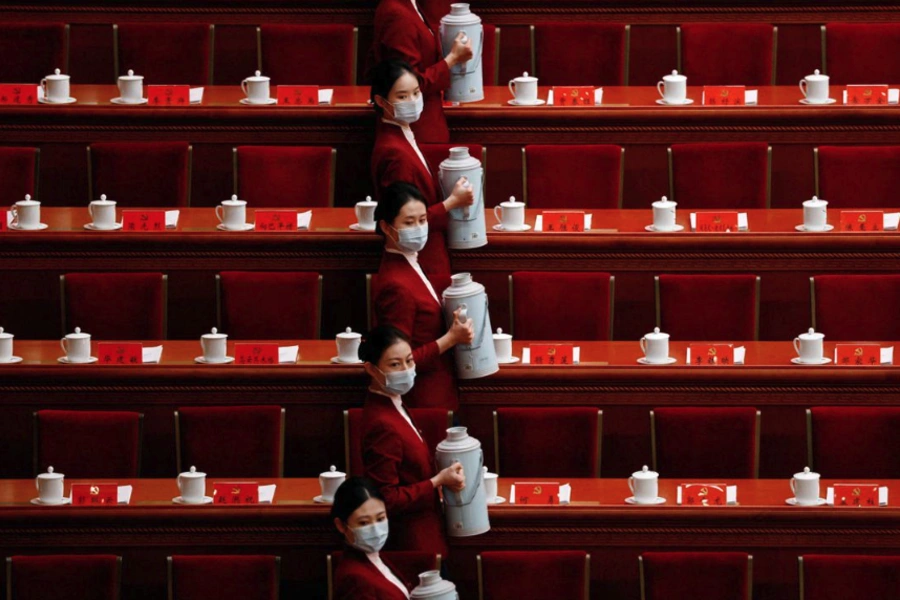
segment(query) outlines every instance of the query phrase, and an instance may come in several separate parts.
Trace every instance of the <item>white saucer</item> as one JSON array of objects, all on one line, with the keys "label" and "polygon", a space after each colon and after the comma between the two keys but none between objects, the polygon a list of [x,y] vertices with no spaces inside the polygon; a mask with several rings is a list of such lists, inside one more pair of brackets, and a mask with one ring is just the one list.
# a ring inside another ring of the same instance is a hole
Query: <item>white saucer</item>
[{"label": "white saucer", "polygon": [[832,231],[834,228],[834,226],[830,224],[826,224],[825,228],[822,230],[807,230],[803,224],[795,226],[795,230],[802,232],[807,232],[816,233]]},{"label": "white saucer", "polygon": [[37,228],[32,228],[24,229],[17,225],[9,225],[9,230],[20,231],[37,231],[44,230],[48,228],[48,224],[40,223]]},{"label": "white saucer", "polygon": [[360,360],[349,362],[347,362],[339,360],[339,357],[335,356],[330,359],[331,364],[361,364],[365,361]]},{"label": "white saucer", "polygon": [[519,106],[540,106],[546,104],[546,100],[539,99],[534,102],[520,102],[514,99],[508,101],[508,105]]},{"label": "white saucer", "polygon": [[277,98],[269,98],[267,102],[260,103],[256,102],[250,102],[249,98],[244,98],[240,100],[240,104],[252,106],[261,106],[272,105],[277,103]]},{"label": "white saucer", "polygon": [[14,356],[13,356],[8,360],[4,361],[0,361],[0,365],[7,364],[16,364],[22,362],[22,357]]},{"label": "white saucer", "polygon": [[241,228],[237,229],[232,229],[226,228],[224,224],[220,224],[216,226],[217,230],[224,231],[232,232],[236,232],[249,231],[254,229],[255,225],[252,223],[245,223]]},{"label": "white saucer", "polygon": [[318,504],[332,504],[333,502],[325,500],[322,495],[318,495],[313,498],[314,502]]},{"label": "white saucer", "polygon": [[673,364],[677,362],[677,358],[673,357],[668,357],[663,363],[649,362],[646,358],[642,357],[637,359],[637,363],[644,365],[654,365],[656,366]]},{"label": "white saucer", "polygon": [[505,229],[502,224],[495,224],[492,228],[496,231],[519,232],[531,230],[532,226],[527,224],[523,225],[521,229]]},{"label": "white saucer", "polygon": [[226,356],[224,360],[211,362],[206,360],[204,356],[199,356],[194,359],[196,363],[203,364],[209,364],[213,365],[218,364],[228,364],[234,361],[234,357],[230,357]]},{"label": "white saucer", "polygon": [[487,503],[490,504],[501,504],[506,502],[506,499],[502,497],[498,496],[497,496],[493,499],[494,500]]},{"label": "white saucer", "polygon": [[63,101],[51,101],[45,98],[39,98],[38,101],[40,104],[57,105],[62,105],[71,104],[76,102],[76,98],[70,97]]},{"label": "white saucer", "polygon": [[679,232],[684,230],[684,226],[676,224],[673,229],[669,230],[657,230],[653,224],[645,226],[645,230],[651,232],[666,233]]},{"label": "white saucer", "polygon": [[663,99],[657,99],[656,102],[657,104],[671,106],[684,106],[689,105],[694,103],[694,99],[687,98],[685,101],[677,103],[668,102]]},{"label": "white saucer", "polygon": [[377,229],[374,225],[370,228],[363,227],[358,223],[354,223],[349,226],[350,229],[354,231],[373,232]]},{"label": "white saucer", "polygon": [[828,105],[833,104],[837,102],[837,100],[833,98],[829,98],[824,102],[812,102],[805,98],[799,100],[800,103],[806,105]]},{"label": "white saucer", "polygon": [[91,231],[115,231],[123,228],[123,223],[115,223],[113,227],[109,228],[100,228],[96,227],[93,223],[89,223],[84,225],[84,229]]},{"label": "white saucer", "polygon": [[43,501],[39,498],[34,498],[30,500],[31,504],[45,506],[61,506],[66,505],[71,503],[71,498],[65,496],[61,501],[57,502],[47,502]]},{"label": "white saucer", "polygon": [[497,360],[498,364],[514,364],[519,362],[521,358],[517,357],[514,356],[507,360],[503,360],[499,359]]},{"label": "white saucer", "polygon": [[660,505],[665,503],[666,499],[661,497],[657,497],[655,501],[651,503],[638,503],[633,496],[625,499],[625,503],[627,504],[639,506],[645,506]]},{"label": "white saucer", "polygon": [[799,365],[822,365],[827,364],[831,362],[831,358],[823,357],[820,361],[810,362],[806,362],[801,360],[799,356],[791,359],[791,363]]},{"label": "white saucer", "polygon": [[787,505],[796,506],[801,506],[805,507],[816,506],[822,506],[826,504],[826,499],[822,498],[818,498],[815,505],[802,505],[798,504],[796,498],[789,498],[785,501]]},{"label": "white saucer", "polygon": [[172,502],[176,504],[190,506],[197,506],[209,504],[213,503],[213,498],[208,496],[204,496],[202,503],[191,503],[185,502],[181,495],[172,499]]},{"label": "white saucer", "polygon": [[88,361],[80,362],[70,362],[68,357],[59,357],[58,362],[65,364],[91,364],[95,363],[99,360],[98,357],[90,357]]},{"label": "white saucer", "polygon": [[121,97],[111,98],[110,102],[114,104],[121,105],[130,105],[134,106],[146,104],[148,103],[148,98],[143,98],[137,102],[131,101],[127,101]]}]

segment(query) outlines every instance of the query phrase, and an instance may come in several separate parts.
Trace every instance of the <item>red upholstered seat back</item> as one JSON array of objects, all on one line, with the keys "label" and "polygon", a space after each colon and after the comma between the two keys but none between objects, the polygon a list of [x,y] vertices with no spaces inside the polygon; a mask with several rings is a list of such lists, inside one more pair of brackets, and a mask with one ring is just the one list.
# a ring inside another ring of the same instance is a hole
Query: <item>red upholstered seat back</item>
[{"label": "red upholstered seat back", "polygon": [[[151,207],[173,207],[189,205],[190,172],[189,167],[189,144],[185,142],[104,142],[91,144],[90,148],[93,200],[105,194],[108,199],[118,201],[118,208]],[[72,199],[73,204],[82,205],[80,201]]]},{"label": "red upholstered seat back", "polygon": [[826,26],[825,45],[827,73],[831,78],[830,83],[842,85],[851,84],[882,84],[900,82],[900,23],[828,23]]},{"label": "red upholstered seat back", "polygon": [[513,284],[513,311],[514,333],[518,339],[531,341],[544,340],[608,340],[611,332],[610,311],[612,300],[610,296],[610,273],[572,272],[536,272],[520,271],[512,274]]},{"label": "red upholstered seat back", "polygon": [[819,275],[814,277],[815,299],[815,328],[826,335],[826,341],[861,341],[900,340],[900,321],[897,317],[897,308],[900,304],[900,275]]},{"label": "red upholstered seat back", "polygon": [[499,84],[496,79],[499,75],[499,58],[497,53],[499,49],[499,41],[496,33],[501,29],[492,24],[482,23],[484,35],[482,54],[483,67],[483,84],[488,86]]},{"label": "red upholstered seat back", "polygon": [[829,478],[900,478],[900,463],[896,460],[900,449],[900,407],[815,407],[811,409],[811,430],[812,468]]},{"label": "red upholstered seat back", "polygon": [[36,464],[38,472],[45,472],[49,466],[71,478],[134,478],[140,476],[141,436],[141,414],[135,412],[113,411],[89,411],[43,410],[36,413],[37,439],[37,451]]},{"label": "red upholstered seat back", "polygon": [[118,600],[120,588],[120,558],[112,555],[46,555],[44,556],[12,556],[10,567],[10,582],[11,600]]},{"label": "red upholstered seat back", "polygon": [[193,466],[213,477],[281,477],[283,459],[282,455],[283,425],[282,409],[278,406],[260,405],[258,406],[184,407],[178,408],[180,452],[180,470],[186,470]]},{"label": "red upholstered seat back", "polygon": [[284,85],[356,86],[354,78],[356,59],[356,38],[352,24],[266,24],[260,26],[262,61],[262,74],[270,77],[273,86]]},{"label": "red upholstered seat back", "polygon": [[768,194],[768,147],[766,143],[740,142],[736,143],[713,143],[675,144],[671,146],[674,201],[678,203],[680,209],[724,209],[728,210],[766,208]]},{"label": "red upholstered seat back", "polygon": [[[578,23],[548,22],[534,25],[534,37],[535,75],[539,77],[541,85],[574,86],[578,85],[611,86],[620,86],[626,83],[625,65],[626,61],[626,28],[624,24],[604,23]],[[577,60],[573,59],[573,51],[577,46]]]},{"label": "red upholstered seat back", "polygon": [[855,597],[860,598],[883,599],[900,597],[900,556],[878,556],[814,555],[809,554],[801,557],[803,600],[844,600]]},{"label": "red upholstered seat back", "polygon": [[586,553],[581,551],[487,551],[480,554],[484,595],[482,600],[504,600],[512,598],[530,598],[580,600],[586,597],[585,589],[589,583],[586,579]]},{"label": "red upholstered seat back", "polygon": [[748,554],[737,552],[646,552],[641,555],[642,567],[642,574],[645,586],[645,600],[694,600],[697,596],[698,590],[702,590],[705,597],[721,600],[748,600],[752,583],[748,565]]},{"label": "red upholstered seat back", "polygon": [[320,307],[320,274],[313,272],[261,272],[227,271],[220,273],[222,328],[233,339],[277,339],[288,340],[315,339],[319,337]]},{"label": "red upholstered seat back", "polygon": [[671,335],[672,339],[687,341],[736,341],[756,339],[758,311],[757,280],[756,275],[660,275],[658,280],[659,290],[660,328]]},{"label": "red upholstered seat back", "polygon": [[620,207],[623,160],[623,148],[615,145],[527,145],[524,150],[525,155],[526,197],[528,208],[539,209],[614,209]]},{"label": "red upholstered seat back", "polygon": [[31,195],[33,199],[38,199],[36,192],[35,185],[37,178],[37,172],[36,160],[37,152],[36,148],[20,147],[0,147],[0,180],[3,184],[0,188],[0,205],[7,207],[20,200],[27,194]]},{"label": "red upholstered seat back", "polygon": [[58,68],[65,72],[66,66],[66,27],[64,23],[44,23],[8,22],[0,23],[0,56],[4,57],[0,65],[0,81],[7,83],[31,83],[36,84],[44,77]]},{"label": "red upholstered seat back", "polygon": [[819,196],[829,202],[829,208],[836,209],[879,208],[900,208],[900,200],[896,192],[896,173],[900,172],[900,146],[819,146],[818,151],[818,164]]},{"label": "red upholstered seat back", "polygon": [[[446,431],[452,420],[452,412],[444,409],[420,408],[411,408],[407,407],[412,419],[421,432],[423,439],[428,447],[433,449],[446,438]],[[345,429],[344,435],[349,455],[349,464],[345,465],[349,476],[363,476],[364,472],[362,449],[363,423],[362,421],[363,409],[355,408],[346,410]]]},{"label": "red upholstered seat back", "polygon": [[206,555],[204,556],[171,556],[171,580],[173,591],[173,600],[208,600],[212,595],[247,600],[279,600],[279,558],[275,556],[255,555]]},{"label": "red upholstered seat back", "polygon": [[[379,556],[395,570],[395,574],[404,582],[414,585],[418,585],[419,581],[418,575],[426,571],[438,569],[438,556],[427,552],[411,551],[380,551]],[[343,560],[344,552],[334,551],[330,555],[332,566],[332,577]]]},{"label": "red upholstered seat back", "polygon": [[599,472],[599,451],[600,437],[598,409],[590,407],[549,407],[527,408],[501,407],[496,409],[497,419],[497,447],[500,463],[494,467],[502,477],[563,477],[586,478],[597,477]]},{"label": "red upholstered seat back", "polygon": [[237,151],[237,169],[238,193],[241,199],[247,200],[252,208],[300,207],[304,208],[327,207],[331,205],[334,174],[332,163],[332,148],[323,146],[238,146]]},{"label": "red upholstered seat back", "polygon": [[774,29],[772,25],[759,23],[690,23],[681,25],[682,71],[688,77],[689,85],[730,85],[769,86],[773,84],[773,43]]},{"label": "red upholstered seat back", "polygon": [[666,477],[721,478],[755,478],[757,474],[757,450],[758,438],[756,409],[749,407],[714,408],[700,407],[663,407],[654,409],[656,458],[657,470]]},{"label": "red upholstered seat back", "polygon": [[72,332],[76,326],[84,332],[92,334],[92,340],[160,340],[165,338],[164,321],[166,299],[164,292],[164,282],[162,273],[70,273],[65,275],[65,297],[66,333]]},{"label": "red upholstered seat back", "polygon": [[[144,85],[185,85],[202,86],[210,83],[210,26],[204,23],[118,23],[118,77],[133,69],[135,74],[144,76]],[[177,48],[177,56],[172,52]]]}]

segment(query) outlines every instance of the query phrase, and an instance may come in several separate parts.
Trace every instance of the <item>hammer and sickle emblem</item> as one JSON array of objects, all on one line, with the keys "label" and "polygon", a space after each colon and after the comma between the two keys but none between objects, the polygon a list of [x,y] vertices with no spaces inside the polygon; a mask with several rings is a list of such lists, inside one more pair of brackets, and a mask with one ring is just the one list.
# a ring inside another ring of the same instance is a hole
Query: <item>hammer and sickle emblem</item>
[{"label": "hammer and sickle emblem", "polygon": [[865,213],[858,215],[858,222],[859,222],[863,223],[867,221],[867,216]]},{"label": "hammer and sickle emblem", "polygon": [[730,90],[726,89],[722,89],[720,93],[721,97],[728,97],[729,95]]},{"label": "hammer and sickle emblem", "polygon": [[855,349],[854,354],[856,356],[862,356],[863,354],[863,349],[860,347],[859,347]]},{"label": "hammer and sickle emblem", "polygon": [[567,223],[567,215],[561,215],[560,218],[560,223]]},{"label": "hammer and sickle emblem", "polygon": [[241,488],[239,487],[232,487],[231,495],[239,495],[241,492]]},{"label": "hammer and sickle emblem", "polygon": [[714,347],[710,347],[708,351],[708,355],[711,356],[716,356],[717,352],[717,349]]},{"label": "hammer and sickle emblem", "polygon": [[533,493],[533,495],[540,495],[542,492],[542,486],[538,485],[539,486],[534,486]]},{"label": "hammer and sickle emblem", "polygon": [[873,92],[874,91],[870,88],[868,88],[864,90],[863,95],[867,97],[868,97],[872,96]]},{"label": "hammer and sickle emblem", "polygon": [[549,348],[548,349],[548,355],[553,356],[556,354],[557,350],[555,347],[551,347]]},{"label": "hammer and sickle emblem", "polygon": [[100,491],[100,490],[99,486],[93,484],[90,488],[90,495],[95,496],[99,495]]}]

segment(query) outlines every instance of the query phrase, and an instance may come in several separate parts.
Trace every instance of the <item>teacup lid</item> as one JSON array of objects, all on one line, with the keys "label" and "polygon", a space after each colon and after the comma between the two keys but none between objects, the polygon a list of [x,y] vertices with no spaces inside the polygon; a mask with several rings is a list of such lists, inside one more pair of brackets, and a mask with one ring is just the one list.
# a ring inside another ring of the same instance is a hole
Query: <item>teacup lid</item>
[{"label": "teacup lid", "polygon": [[99,199],[97,200],[92,201],[92,205],[93,204],[107,205],[116,204],[116,202],[112,200],[108,200],[107,196],[105,194],[101,194]]},{"label": "teacup lid", "polygon": [[671,74],[664,76],[663,79],[667,81],[671,81],[675,80],[686,79],[686,76],[682,74],[679,74],[677,70],[672,70]]},{"label": "teacup lid", "polygon": [[51,480],[62,479],[64,476],[64,474],[55,472],[53,466],[48,466],[47,472],[39,474],[38,477],[40,479],[47,479]]},{"label": "teacup lid", "polygon": [[377,206],[377,202],[373,201],[372,197],[367,195],[364,201],[360,201],[358,204],[365,206]]},{"label": "teacup lid", "polygon": [[431,598],[454,592],[456,591],[456,586],[451,582],[441,578],[440,571],[436,570],[423,572],[419,575],[420,583],[410,593],[410,599],[420,599]]},{"label": "teacup lid", "polygon": [[817,479],[821,476],[818,473],[811,471],[809,467],[805,467],[803,471],[798,473],[794,473],[794,478],[800,480],[812,480]]},{"label": "teacup lid", "polygon": [[334,465],[332,465],[329,470],[324,472],[320,473],[320,477],[330,479],[342,478],[346,476],[346,474],[342,472],[338,471]]},{"label": "teacup lid", "polygon": [[505,208],[510,208],[521,207],[525,204],[517,201],[515,196],[510,196],[508,201],[500,202],[501,206]]},{"label": "teacup lid", "polygon": [[829,75],[821,74],[819,69],[815,69],[813,74],[805,76],[807,80],[821,81],[829,78]]},{"label": "teacup lid", "polygon": [[662,196],[660,200],[653,202],[652,205],[655,208],[670,208],[678,205],[676,202],[668,200],[667,196]]},{"label": "teacup lid", "polygon": [[206,473],[198,471],[195,466],[191,466],[189,471],[181,473],[179,477],[190,479],[205,477]]},{"label": "teacup lid", "polygon": [[232,198],[222,201],[222,204],[232,206],[246,204],[246,201],[239,199],[237,195],[235,194],[230,197]]},{"label": "teacup lid", "polygon": [[89,338],[90,334],[86,333],[82,333],[80,327],[75,327],[74,332],[66,335],[65,337],[68,339],[82,339]]},{"label": "teacup lid", "polygon": [[502,328],[497,328],[496,333],[492,335],[494,340],[503,340],[512,339],[512,335],[503,333]]},{"label": "teacup lid", "polygon": [[0,339],[7,339],[12,338],[15,336],[13,334],[6,332],[5,331],[3,327],[0,327]]},{"label": "teacup lid", "polygon": [[253,76],[246,78],[248,81],[255,82],[261,82],[270,80],[269,76],[263,76],[259,70],[256,70]]},{"label": "teacup lid", "polygon": [[515,78],[514,81],[519,82],[526,82],[537,81],[537,77],[532,76],[531,77],[527,71],[522,73],[524,74],[523,75]]},{"label": "teacup lid", "polygon": [[24,199],[15,204],[22,205],[26,205],[28,206],[40,204],[37,200],[33,200],[30,194],[25,194]]},{"label": "teacup lid", "polygon": [[205,334],[201,337],[208,339],[220,339],[227,338],[227,334],[221,333],[218,332],[217,328],[213,327],[210,333]]},{"label": "teacup lid", "polygon": [[343,339],[357,339],[361,337],[361,334],[357,332],[353,332],[351,327],[347,327],[344,332],[338,333],[336,337]]},{"label": "teacup lid", "polygon": [[825,200],[819,199],[815,194],[812,198],[803,202],[803,206],[812,207],[818,207],[827,205],[829,203]]},{"label": "teacup lid", "polygon": [[644,337],[648,339],[665,339],[670,337],[668,333],[661,332],[659,327],[655,327],[653,332],[646,334]]},{"label": "teacup lid", "polygon": [[819,339],[824,338],[824,334],[815,331],[814,328],[810,327],[807,333],[800,334],[800,338],[805,340],[810,339]]},{"label": "teacup lid", "polygon": [[633,473],[632,476],[635,479],[651,479],[658,478],[659,474],[656,472],[649,469],[647,465],[644,465],[641,470]]},{"label": "teacup lid", "polygon": [[143,76],[139,75],[135,75],[133,70],[129,69],[127,72],[127,75],[120,76],[119,79],[129,81],[142,80]]},{"label": "teacup lid", "polygon": [[58,68],[54,70],[54,73],[46,76],[45,79],[54,80],[59,80],[68,79],[70,75],[62,74],[60,69]]}]

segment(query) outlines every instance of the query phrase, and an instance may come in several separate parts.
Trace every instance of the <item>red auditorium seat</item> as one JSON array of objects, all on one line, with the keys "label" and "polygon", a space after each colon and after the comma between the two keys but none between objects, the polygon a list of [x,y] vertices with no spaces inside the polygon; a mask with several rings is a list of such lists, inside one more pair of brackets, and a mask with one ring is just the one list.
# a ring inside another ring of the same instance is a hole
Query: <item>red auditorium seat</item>
[{"label": "red auditorium seat", "polygon": [[519,271],[510,276],[510,291],[513,332],[520,340],[539,341],[561,340],[570,341],[592,340],[603,341],[611,339],[612,335],[615,278],[607,273],[579,272],[539,272]]},{"label": "red auditorium seat", "polygon": [[731,143],[707,143],[673,144],[669,149],[670,199],[676,201],[681,209],[726,209],[731,210],[769,208],[770,198],[771,147],[765,143],[749,142]]},{"label": "red auditorium seat", "polygon": [[45,555],[43,556],[14,556],[7,558],[7,600],[119,600],[121,591],[122,558],[114,555]]},{"label": "red auditorium seat", "polygon": [[582,551],[547,550],[543,551],[486,551],[477,556],[479,588],[482,592],[479,600],[504,600],[517,598],[587,600],[590,596],[590,555]]},{"label": "red auditorium seat", "polygon": [[68,73],[68,46],[69,26],[63,23],[35,23],[6,21],[0,24],[0,56],[4,57],[0,65],[0,83],[37,83],[44,77],[58,68],[64,73]]},{"label": "red auditorium seat", "polygon": [[801,600],[846,600],[850,598],[860,598],[877,599],[900,598],[900,556],[828,555],[807,554],[799,557]]},{"label": "red auditorium seat", "polygon": [[186,207],[190,205],[192,147],[186,142],[103,142],[91,144],[88,149],[89,200],[97,199],[103,193],[111,200],[117,201],[119,207],[159,208],[164,207]]},{"label": "red auditorium seat", "polygon": [[169,594],[170,600],[208,600],[212,597],[231,598],[246,600],[279,600],[280,570],[280,557],[260,555],[176,555],[167,557]]},{"label": "red auditorium seat", "polygon": [[335,172],[336,150],[323,146],[239,146],[234,149],[235,192],[242,199],[247,200],[251,208],[270,207],[301,207],[305,208],[330,207],[334,205]]},{"label": "red auditorium seat", "polygon": [[283,477],[284,447],[284,409],[278,406],[266,405],[249,406],[197,407],[182,407],[175,411],[176,447],[178,469],[180,473],[193,466],[213,477]]},{"label": "red auditorium seat", "polygon": [[809,467],[829,478],[900,478],[900,463],[896,460],[900,449],[900,407],[836,407],[807,408],[807,435]]},{"label": "red auditorium seat", "polygon": [[[166,23],[148,22],[144,23],[124,23],[113,25],[114,45],[117,49],[115,73],[117,77],[132,69],[135,74],[144,76],[144,85],[170,85],[174,84],[200,86],[213,84],[213,54],[215,26],[199,23]],[[172,52],[177,48],[177,58]]]},{"label": "red auditorium seat", "polygon": [[746,479],[758,477],[759,461],[760,414],[756,408],[746,407],[711,408],[705,407],[660,407],[650,411],[653,466],[663,477],[720,478],[737,478]]},{"label": "red auditorium seat", "polygon": [[814,150],[815,161],[816,195],[829,202],[829,208],[838,209],[881,208],[899,208],[900,204],[896,188],[896,173],[900,172],[900,146],[820,146]]},{"label": "red auditorium seat", "polygon": [[720,600],[752,600],[752,556],[738,552],[645,552],[639,558],[642,600],[694,600],[701,589],[704,597]]},{"label": "red auditorium seat", "polygon": [[273,85],[353,86],[357,84],[356,75],[358,36],[357,28],[348,24],[266,24],[257,28],[259,65],[262,74],[270,77]]},{"label": "red auditorium seat", "polygon": [[41,410],[34,414],[35,440],[35,474],[46,472],[49,466],[71,478],[135,478],[140,476],[143,415],[137,412],[103,411]]},{"label": "red auditorium seat", "polygon": [[900,23],[829,23],[823,26],[822,44],[823,71],[829,75],[831,84],[888,84],[900,81]]},{"label": "red auditorium seat", "polygon": [[501,28],[491,24],[483,23],[484,38],[482,51],[483,69],[483,79],[484,85],[499,85],[500,52],[501,50]]},{"label": "red auditorium seat", "polygon": [[0,206],[9,206],[22,199],[28,194],[34,199],[39,200],[39,162],[40,152],[39,148],[19,147],[0,147],[0,181],[4,182],[0,190]]},{"label": "red auditorium seat", "polygon": [[591,407],[541,407],[533,408],[501,407],[494,411],[495,472],[504,477],[554,477],[589,478],[600,477],[601,465],[602,411]]},{"label": "red auditorium seat", "polygon": [[[428,571],[441,569],[441,556],[425,552],[411,551],[383,551],[378,554],[386,564],[388,564],[401,581],[408,585],[417,586],[419,581],[418,574]],[[333,600],[334,594],[334,575],[343,558],[343,551],[336,551],[329,554],[326,559],[327,565],[328,600]]]},{"label": "red auditorium seat", "polygon": [[689,84],[693,86],[712,85],[731,85],[766,86],[775,85],[776,71],[777,27],[768,24],[754,23],[688,23],[678,27],[680,69],[688,78]]},{"label": "red auditorium seat", "polygon": [[900,304],[900,275],[819,275],[810,278],[812,313],[812,326],[825,335],[827,341],[867,341],[900,340],[900,322],[897,318],[897,308]]},{"label": "red auditorium seat", "polygon": [[219,330],[227,333],[232,339],[245,340],[296,340],[319,339],[321,331],[322,275],[314,272],[275,272],[225,271],[216,276],[217,291],[218,323]]},{"label": "red auditorium seat", "polygon": [[71,273],[60,276],[62,309],[62,325],[63,335],[70,333],[76,327],[92,335],[93,340],[162,340],[167,338],[167,276],[160,273]]},{"label": "red auditorium seat", "polygon": [[617,209],[622,208],[625,149],[615,145],[529,145],[522,148],[524,200],[531,209]]},{"label": "red auditorium seat", "polygon": [[630,35],[630,26],[610,23],[579,23],[549,22],[536,24],[531,27],[532,74],[540,78],[540,85],[561,86],[619,86],[628,85],[628,59]]},{"label": "red auditorium seat", "polygon": [[670,334],[673,339],[683,341],[741,341],[758,340],[759,322],[759,299],[760,277],[753,275],[718,275],[693,274],[689,275],[660,275],[655,277],[656,289],[656,322],[662,331]]}]

